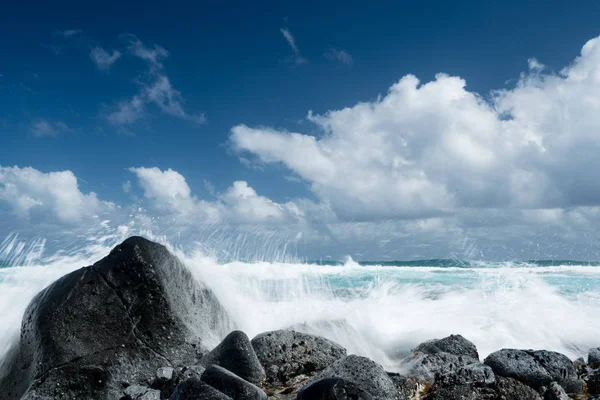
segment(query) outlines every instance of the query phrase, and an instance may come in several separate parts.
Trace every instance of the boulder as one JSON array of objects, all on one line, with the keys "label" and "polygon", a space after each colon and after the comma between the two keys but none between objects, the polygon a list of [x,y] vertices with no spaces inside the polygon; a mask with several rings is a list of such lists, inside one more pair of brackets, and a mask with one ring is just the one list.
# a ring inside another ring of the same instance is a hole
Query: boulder
[{"label": "boulder", "polygon": [[496,376],[496,393],[497,395],[496,400],[542,400],[540,394],[528,386],[512,378],[508,378]]},{"label": "boulder", "polygon": [[212,291],[195,281],[184,265],[163,246],[139,237],[131,237],[113,249],[108,256],[91,266],[79,269],[61,278],[43,290],[31,301],[23,317],[20,342],[7,358],[4,376],[0,377],[0,391],[6,400],[18,400],[31,390],[33,397],[62,399],[83,398],[121,398],[123,383],[133,384],[144,382],[161,367],[194,364],[197,360],[197,352],[205,353],[218,337],[233,329],[233,325]]},{"label": "boulder", "polygon": [[413,377],[407,377],[403,375],[397,373],[393,373],[387,372],[388,375],[394,384],[396,388],[398,395],[398,400],[409,400],[413,399],[422,388],[418,381]]},{"label": "boulder", "polygon": [[595,369],[600,368],[600,348],[593,348],[589,350],[588,357],[588,366],[593,369]]},{"label": "boulder", "polygon": [[261,364],[264,368],[269,382],[275,384],[280,383],[284,384],[291,379],[299,375],[312,375],[324,369],[337,360],[346,355],[346,350],[338,344],[321,337],[289,330],[280,330],[260,334],[253,339],[251,343]]},{"label": "boulder", "polygon": [[570,400],[569,398],[562,387],[556,382],[552,382],[546,391],[544,396],[545,400]]},{"label": "boulder", "polygon": [[478,359],[467,356],[459,356],[443,352],[431,354],[418,352],[409,357],[401,361],[401,368],[405,375],[410,376],[414,376],[421,380],[432,383],[435,379],[436,374],[445,374],[471,364],[475,364],[479,363]]},{"label": "boulder", "polygon": [[587,386],[588,392],[591,395],[600,395],[600,369],[594,371],[586,377]]},{"label": "boulder", "polygon": [[458,356],[467,356],[477,360],[479,359],[479,355],[475,345],[460,335],[451,335],[442,339],[436,339],[424,342],[417,346],[412,352],[419,352],[427,354],[446,353],[452,354]]},{"label": "boulder", "polygon": [[435,387],[423,398],[426,400],[496,400],[496,394],[494,390],[490,388],[476,388],[470,385],[457,385],[459,386],[443,387]]},{"label": "boulder", "polygon": [[125,400],[160,400],[161,396],[160,395],[160,391],[152,389],[139,385],[132,385],[125,389],[124,392],[125,396],[120,399]]},{"label": "boulder", "polygon": [[471,385],[475,387],[489,387],[495,385],[495,377],[492,369],[488,366],[481,363],[472,363],[454,370],[445,372],[438,372],[435,377],[435,384],[444,387],[467,385]]},{"label": "boulder", "polygon": [[191,378],[183,382],[178,385],[169,400],[232,400],[230,397],[222,393],[216,389],[195,378]]},{"label": "boulder", "polygon": [[246,334],[240,331],[233,331],[214,349],[200,360],[200,364],[206,367],[213,365],[218,365],[234,373],[247,381],[254,383],[258,383],[265,379],[265,372],[255,352],[249,339]]},{"label": "boulder", "polygon": [[202,376],[202,381],[235,400],[267,400],[267,395],[263,390],[229,371],[217,365],[210,365],[205,371]]},{"label": "boulder", "polygon": [[373,400],[373,398],[370,394],[351,382],[340,378],[326,378],[314,382],[306,386],[299,391],[297,396],[297,400],[345,400],[349,399],[358,400]]},{"label": "boulder", "polygon": [[380,365],[367,358],[354,355],[349,355],[336,361],[324,370],[315,376],[315,380],[327,378],[341,378],[351,382],[361,389],[369,393],[375,399],[395,399],[397,392],[396,387],[388,375]]},{"label": "boulder", "polygon": [[553,381],[557,381],[568,393],[580,393],[583,389],[583,382],[578,379],[576,369],[572,362],[565,356],[559,353],[542,350],[538,351],[528,350],[504,349],[491,354],[485,359],[484,363],[492,368],[495,374],[501,376],[514,378],[537,390],[548,385]]}]

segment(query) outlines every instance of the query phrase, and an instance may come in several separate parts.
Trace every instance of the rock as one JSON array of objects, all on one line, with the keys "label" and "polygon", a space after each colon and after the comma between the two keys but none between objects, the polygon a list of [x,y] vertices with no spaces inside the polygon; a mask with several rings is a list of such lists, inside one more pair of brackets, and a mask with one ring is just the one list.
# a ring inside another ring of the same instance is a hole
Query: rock
[{"label": "rock", "polygon": [[162,367],[157,370],[156,375],[156,381],[161,384],[167,383],[173,379],[174,369],[175,368],[169,367]]},{"label": "rock", "polygon": [[418,381],[414,378],[401,375],[397,373],[393,373],[387,372],[388,375],[394,384],[396,388],[399,398],[399,400],[409,400],[413,399],[422,388]]},{"label": "rock", "polygon": [[126,388],[123,392],[125,395],[132,399],[137,399],[146,393],[149,389],[149,388],[144,386],[138,385],[131,385]]},{"label": "rock", "polygon": [[588,363],[589,367],[593,369],[597,369],[600,368],[600,348],[593,348],[589,350],[588,357]]},{"label": "rock", "polygon": [[[18,400],[29,390],[39,397],[66,398],[120,398],[122,391],[122,382],[143,382],[159,368],[166,366],[190,365],[198,361],[196,355],[199,348],[203,352],[217,340],[213,336],[231,331],[233,327],[226,313],[211,290],[196,282],[184,265],[163,246],[138,237],[132,237],[113,249],[109,255],[92,266],[79,269],[61,278],[43,290],[31,301],[23,317],[20,343],[7,359],[6,372],[0,379],[0,392],[5,400]],[[95,381],[94,386],[81,383]]]},{"label": "rock", "polygon": [[340,378],[326,378],[314,382],[306,386],[300,390],[297,396],[297,400],[345,400],[349,399],[356,400],[373,400],[373,398],[370,394],[351,382]]},{"label": "rock", "polygon": [[254,383],[258,383],[265,379],[265,372],[255,352],[249,339],[246,334],[240,331],[233,331],[212,351],[202,358],[200,364],[206,367],[213,365],[218,365],[234,373],[247,381]]},{"label": "rock", "polygon": [[367,358],[354,355],[349,355],[336,361],[324,370],[315,376],[315,380],[327,378],[341,378],[349,381],[353,383],[361,389],[369,393],[375,399],[394,399],[396,396],[396,388],[394,383],[380,365]]},{"label": "rock", "polygon": [[301,374],[310,376],[324,369],[337,360],[346,355],[346,350],[334,342],[318,336],[287,330],[280,330],[260,334],[252,339],[251,343],[261,364],[265,369],[268,381],[272,383],[285,383],[292,378]]},{"label": "rock", "polygon": [[592,395],[600,395],[600,369],[594,371],[590,374],[587,377],[587,385],[588,393]]},{"label": "rock", "polygon": [[501,376],[514,378],[522,382],[535,389],[540,389],[541,387],[549,385],[552,381],[556,381],[569,393],[580,393],[583,389],[583,382],[578,379],[576,369],[572,362],[565,356],[559,353],[542,350],[538,351],[528,350],[504,349],[491,354],[485,359],[484,363],[492,368],[495,374]]},{"label": "rock", "polygon": [[267,395],[258,387],[227,370],[217,365],[210,365],[205,371],[202,376],[202,381],[230,397],[236,400],[267,400]]},{"label": "rock", "polygon": [[490,388],[476,388],[470,385],[457,385],[459,386],[445,387],[435,387],[423,398],[426,400],[496,400],[496,394],[494,390]]},{"label": "rock", "polygon": [[195,378],[191,378],[179,384],[170,398],[170,400],[232,400],[231,398],[212,387]]},{"label": "rock", "polygon": [[542,400],[542,397],[536,391],[522,383],[512,378],[508,378],[496,376],[496,400]]},{"label": "rock", "polygon": [[442,352],[433,354],[417,353],[401,362],[401,367],[405,375],[410,376],[414,376],[421,380],[428,382],[433,382],[437,373],[445,374],[470,364],[479,363],[477,359],[467,356],[459,356]]},{"label": "rock", "polygon": [[479,356],[475,345],[460,335],[451,335],[442,339],[435,339],[422,343],[415,348],[412,352],[421,352],[426,354],[447,353],[459,356],[467,356],[479,360]]},{"label": "rock", "polygon": [[488,366],[481,363],[472,363],[458,368],[458,369],[441,373],[438,372],[435,377],[435,384],[444,387],[466,385],[471,385],[475,387],[489,387],[495,385],[495,377],[492,369]]},{"label": "rock", "polygon": [[551,383],[546,391],[544,396],[545,400],[570,400],[569,398],[562,387],[556,382],[551,382]]}]

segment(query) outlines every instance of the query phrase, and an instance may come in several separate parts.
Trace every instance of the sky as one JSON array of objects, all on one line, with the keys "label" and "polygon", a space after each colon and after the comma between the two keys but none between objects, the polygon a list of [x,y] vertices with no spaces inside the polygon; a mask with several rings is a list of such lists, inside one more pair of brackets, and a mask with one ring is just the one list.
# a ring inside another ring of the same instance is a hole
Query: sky
[{"label": "sky", "polygon": [[600,185],[596,174],[600,167],[600,2],[581,0],[576,5],[555,1],[460,2],[384,1],[365,7],[364,2],[205,2],[201,3],[107,2],[97,6],[72,2],[5,4],[0,13],[0,222],[0,237],[16,233],[29,240],[43,237],[59,248],[76,237],[129,227],[131,232],[151,232],[173,242],[195,243],[224,257],[330,259],[384,260],[450,258],[495,260],[558,259],[599,260]]}]

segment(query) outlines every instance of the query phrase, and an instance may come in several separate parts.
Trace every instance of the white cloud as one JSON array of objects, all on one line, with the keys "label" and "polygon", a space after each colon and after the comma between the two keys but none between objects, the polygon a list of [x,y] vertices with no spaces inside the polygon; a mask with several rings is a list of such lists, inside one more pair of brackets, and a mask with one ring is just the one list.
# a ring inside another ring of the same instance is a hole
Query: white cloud
[{"label": "white cloud", "polygon": [[295,39],[291,32],[286,28],[285,28],[280,29],[280,30],[286,41],[287,41],[294,53],[294,55],[293,60],[295,64],[304,64],[308,62],[308,60],[303,57],[302,56],[295,42]]},{"label": "white cloud", "polygon": [[179,91],[174,88],[164,70],[162,60],[170,54],[163,48],[157,45],[152,48],[148,47],[133,35],[125,35],[128,41],[130,53],[148,63],[148,80],[138,82],[141,91],[130,99],[119,102],[115,110],[106,115],[108,121],[116,125],[130,125],[144,118],[147,114],[147,106],[153,104],[166,114],[185,120],[200,124],[206,121],[204,114],[191,114],[185,111],[184,106],[185,100]]},{"label": "white cloud", "polygon": [[108,71],[111,67],[121,56],[121,52],[117,50],[113,50],[111,54],[106,51],[102,48],[98,47],[91,48],[90,57],[94,62],[98,68],[103,71]]},{"label": "white cloud", "polygon": [[66,30],[58,31],[57,30],[56,35],[61,36],[65,38],[70,38],[78,35],[82,33],[83,32],[79,29],[68,29]]},{"label": "white cloud", "polygon": [[39,137],[48,137],[46,136],[54,137],[60,134],[70,132],[71,130],[64,122],[60,121],[51,122],[44,119],[40,119],[32,123],[30,130],[34,136]]},{"label": "white cloud", "polygon": [[44,173],[30,167],[23,168],[15,167],[0,167],[0,201],[5,202],[20,216],[26,217],[31,215],[31,213],[38,212],[45,217],[49,215],[56,217],[60,221],[68,223],[74,223],[86,218],[92,217],[99,213],[110,211],[115,205],[99,200],[96,194],[92,192],[85,194],[80,191],[76,176],[69,170],[64,171]]},{"label": "white cloud", "polygon": [[232,129],[231,143],[238,152],[251,153],[264,163],[281,163],[307,182],[319,200],[329,205],[341,220],[369,221],[380,218],[425,218],[454,214],[460,209],[502,208],[537,209],[600,205],[600,186],[596,185],[596,172],[600,167],[600,113],[600,39],[593,39],[583,47],[581,55],[558,75],[542,74],[540,62],[530,62],[532,73],[523,75],[514,89],[494,92],[492,103],[483,100],[478,94],[465,90],[465,80],[439,73],[434,81],[423,84],[414,76],[408,74],[391,87],[386,95],[376,100],[319,115],[309,113],[308,117],[323,133],[317,137],[265,128],[251,128],[240,124]]},{"label": "white cloud", "polygon": [[302,219],[302,211],[293,203],[279,204],[266,197],[258,195],[255,190],[244,181],[237,181],[222,194],[218,194],[213,201],[199,200],[192,192],[184,176],[172,169],[162,170],[156,167],[148,168],[130,168],[130,171],[136,174],[140,185],[144,192],[144,197],[160,210],[176,216],[189,222],[210,224],[219,221],[235,224],[261,224],[275,222],[281,223],[287,221]]},{"label": "white cloud", "polygon": [[354,60],[350,53],[344,50],[330,47],[326,53],[324,54],[325,58],[331,61],[338,61],[344,64],[349,65],[353,65]]}]

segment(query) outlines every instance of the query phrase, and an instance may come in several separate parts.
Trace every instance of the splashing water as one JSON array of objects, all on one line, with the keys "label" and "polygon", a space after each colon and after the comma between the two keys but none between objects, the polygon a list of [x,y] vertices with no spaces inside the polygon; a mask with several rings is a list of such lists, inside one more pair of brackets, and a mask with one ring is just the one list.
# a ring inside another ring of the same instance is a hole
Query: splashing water
[{"label": "splashing water", "polygon": [[[314,263],[217,261],[200,244],[195,251],[187,252],[166,243],[168,247],[184,261],[196,278],[211,287],[239,327],[251,337],[263,331],[290,327],[329,338],[345,346],[349,352],[367,356],[382,364],[389,370],[398,370],[398,361],[420,342],[458,332],[475,343],[482,357],[501,348],[540,348],[562,352],[572,358],[586,354],[589,348],[600,346],[600,265],[580,265],[570,262],[553,265],[546,263],[461,263],[435,260],[419,263],[392,262],[359,264],[349,259],[345,263],[322,265]],[[115,231],[83,238],[84,243],[70,251],[61,251],[44,258],[45,241],[24,242],[12,234],[0,245],[0,288],[0,360],[18,337],[21,317],[28,303],[37,292],[62,275],[92,263],[107,255],[112,247],[134,233],[128,227],[121,227]],[[165,239],[144,231],[146,237],[165,243]]]}]

